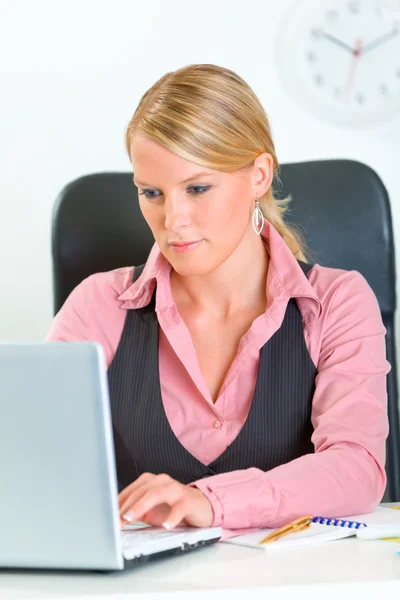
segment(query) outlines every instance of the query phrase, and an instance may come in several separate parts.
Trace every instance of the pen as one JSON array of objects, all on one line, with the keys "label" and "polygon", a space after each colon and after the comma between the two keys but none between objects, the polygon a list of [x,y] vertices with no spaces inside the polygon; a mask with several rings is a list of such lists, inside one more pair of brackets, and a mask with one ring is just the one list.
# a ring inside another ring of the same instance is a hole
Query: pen
[{"label": "pen", "polygon": [[313,519],[313,516],[308,515],[299,518],[292,521],[286,525],[276,530],[262,539],[259,543],[264,544],[272,542],[279,539],[287,534],[296,532],[304,530],[310,527],[310,525]]}]

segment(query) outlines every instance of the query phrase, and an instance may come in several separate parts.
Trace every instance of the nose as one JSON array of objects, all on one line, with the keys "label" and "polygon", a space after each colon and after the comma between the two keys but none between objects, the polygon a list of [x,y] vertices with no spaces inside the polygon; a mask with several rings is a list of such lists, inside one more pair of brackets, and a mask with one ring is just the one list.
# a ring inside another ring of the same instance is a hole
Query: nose
[{"label": "nose", "polygon": [[165,223],[165,228],[169,231],[174,232],[178,232],[183,229],[184,229],[190,224],[191,220],[189,212],[189,203],[180,197],[176,196],[172,198],[166,198],[164,203]]}]

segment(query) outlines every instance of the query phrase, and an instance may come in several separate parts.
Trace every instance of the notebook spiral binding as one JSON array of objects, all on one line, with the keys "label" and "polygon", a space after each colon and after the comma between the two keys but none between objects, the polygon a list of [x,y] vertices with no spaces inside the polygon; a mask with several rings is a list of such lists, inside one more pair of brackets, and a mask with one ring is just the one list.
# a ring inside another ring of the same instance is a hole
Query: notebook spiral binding
[{"label": "notebook spiral binding", "polygon": [[359,529],[367,526],[367,524],[361,522],[345,520],[343,519],[326,518],[319,516],[315,516],[312,521],[314,523],[337,526],[355,529]]}]

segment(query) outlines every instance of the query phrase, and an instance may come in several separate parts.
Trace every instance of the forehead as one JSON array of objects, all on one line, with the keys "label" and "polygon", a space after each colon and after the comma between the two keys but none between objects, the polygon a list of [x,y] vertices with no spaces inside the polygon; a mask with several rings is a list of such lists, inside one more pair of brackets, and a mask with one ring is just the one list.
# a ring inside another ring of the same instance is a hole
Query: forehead
[{"label": "forehead", "polygon": [[136,135],[132,138],[130,149],[130,156],[134,174],[135,180],[148,184],[157,185],[157,182],[161,182],[166,183],[170,182],[181,181],[192,176],[198,172],[207,172],[212,175],[216,175],[220,179],[230,179],[235,180],[247,175],[243,170],[233,172],[229,172],[211,169],[203,166],[181,157],[158,143],[143,136]]},{"label": "forehead", "polygon": [[175,172],[181,174],[189,173],[199,167],[194,163],[181,157],[154,141],[142,136],[137,136],[132,139],[130,147],[130,155],[135,175],[141,180],[147,181],[146,177],[157,174],[159,175],[170,172]]}]

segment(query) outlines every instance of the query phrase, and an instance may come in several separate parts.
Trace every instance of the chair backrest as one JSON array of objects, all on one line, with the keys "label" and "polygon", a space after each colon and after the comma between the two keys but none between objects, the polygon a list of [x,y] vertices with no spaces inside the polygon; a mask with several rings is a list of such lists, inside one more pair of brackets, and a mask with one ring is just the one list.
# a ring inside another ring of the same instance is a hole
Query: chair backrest
[{"label": "chair backrest", "polygon": [[[400,501],[400,440],[398,412],[394,316],[396,307],[395,280],[395,262],[391,213],[387,191],[379,177],[370,167],[353,160],[322,160],[281,165],[282,186],[277,197],[293,196],[287,218],[300,228],[312,253],[311,262],[317,262],[321,265],[359,271],[367,280],[377,296],[387,333],[386,339],[387,357],[393,368],[387,377],[390,432],[387,445],[387,466],[388,484],[384,500]],[[54,313],[58,311],[74,287],[89,275],[127,265],[137,265],[146,261],[154,240],[139,208],[137,191],[132,181],[132,173],[104,172],[81,177],[66,185],[59,195],[53,209],[52,238]]]}]

